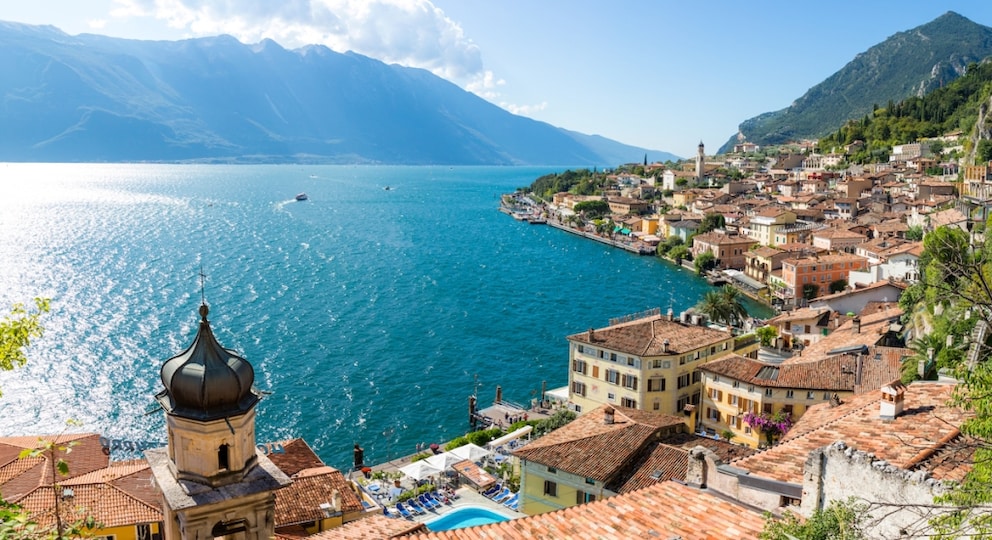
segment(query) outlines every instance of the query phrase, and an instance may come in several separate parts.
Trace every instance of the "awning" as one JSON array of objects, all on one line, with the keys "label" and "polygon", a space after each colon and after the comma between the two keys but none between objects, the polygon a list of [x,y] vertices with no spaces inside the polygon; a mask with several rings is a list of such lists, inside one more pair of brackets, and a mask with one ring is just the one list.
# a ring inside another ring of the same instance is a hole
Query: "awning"
[{"label": "awning", "polygon": [[493,440],[487,443],[486,447],[491,449],[496,448],[508,442],[519,438],[530,433],[533,429],[533,426],[527,425],[513,432]]},{"label": "awning", "polygon": [[566,402],[569,400],[569,387],[567,386],[557,388],[546,391],[545,396],[549,399],[557,401]]},{"label": "awning", "polygon": [[631,230],[627,228],[624,228],[620,230],[621,233],[626,235],[630,234]]},{"label": "awning", "polygon": [[454,465],[453,468],[455,471],[478,489],[482,489],[492,485],[496,482],[496,478],[478,466],[470,460],[464,460]]},{"label": "awning", "polygon": [[733,280],[743,284],[755,290],[761,290],[767,287],[765,284],[751,278],[738,270],[728,269],[723,271],[724,274]]}]

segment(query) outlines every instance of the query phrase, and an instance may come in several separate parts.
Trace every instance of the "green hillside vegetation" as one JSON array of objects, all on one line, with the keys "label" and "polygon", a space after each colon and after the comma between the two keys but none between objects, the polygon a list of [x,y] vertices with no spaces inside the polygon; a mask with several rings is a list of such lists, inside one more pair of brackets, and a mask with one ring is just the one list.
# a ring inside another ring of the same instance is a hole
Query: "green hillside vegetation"
[{"label": "green hillside vegetation", "polygon": [[[848,120],[862,117],[872,112],[873,105],[919,96],[946,85],[963,74],[967,65],[980,61],[992,55],[992,28],[977,24],[954,12],[948,12],[930,22],[907,31],[897,33],[857,56],[840,70],[812,88],[786,108],[743,121],[738,129],[751,141],[763,146],[779,144],[792,140],[823,137]],[[732,148],[736,138],[732,138],[719,150],[723,154]]]},{"label": "green hillside vegetation", "polygon": [[[844,151],[842,147],[857,141],[864,141],[865,148],[849,157],[849,162],[862,163],[886,159],[893,145],[910,143],[956,131],[966,134],[971,132],[976,121],[980,104],[987,101],[992,93],[992,61],[968,65],[966,75],[922,97],[912,97],[896,103],[889,102],[885,108],[874,107],[873,112],[858,120],[850,120],[835,132],[828,135],[818,142],[822,152]],[[991,158],[992,146],[983,140],[979,150],[978,160],[985,161]],[[943,148],[939,141],[933,141],[930,149],[936,154]]]}]

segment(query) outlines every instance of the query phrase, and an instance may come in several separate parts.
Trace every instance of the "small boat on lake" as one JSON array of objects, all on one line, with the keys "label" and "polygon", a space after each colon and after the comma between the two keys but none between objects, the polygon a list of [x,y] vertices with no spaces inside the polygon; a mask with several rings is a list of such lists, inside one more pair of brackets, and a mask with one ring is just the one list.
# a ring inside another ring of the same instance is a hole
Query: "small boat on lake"
[{"label": "small boat on lake", "polygon": [[308,200],[308,197],[306,193],[300,193],[295,196],[295,200],[298,201],[304,201]]},{"label": "small boat on lake", "polygon": [[383,188],[385,191],[389,191],[393,189],[388,185]]}]

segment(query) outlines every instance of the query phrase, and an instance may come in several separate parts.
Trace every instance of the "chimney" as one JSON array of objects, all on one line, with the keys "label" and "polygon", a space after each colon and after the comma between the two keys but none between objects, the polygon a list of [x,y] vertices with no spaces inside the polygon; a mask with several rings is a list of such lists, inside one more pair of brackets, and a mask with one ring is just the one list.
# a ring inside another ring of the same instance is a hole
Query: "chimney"
[{"label": "chimney", "polygon": [[861,320],[859,316],[856,316],[852,319],[853,331],[856,335],[860,333],[861,325]]},{"label": "chimney", "polygon": [[607,406],[604,410],[604,424],[608,425],[612,425],[614,422],[614,418],[615,410],[611,407]]},{"label": "chimney", "polygon": [[670,322],[674,321],[674,312],[672,308],[669,308],[667,314],[667,318]]},{"label": "chimney", "polygon": [[669,339],[666,338],[663,342],[663,352],[665,353],[669,353],[670,349],[670,343]]},{"label": "chimney", "polygon": [[906,387],[900,380],[895,380],[881,388],[880,413],[880,418],[884,420],[893,420],[903,412]]},{"label": "chimney", "polygon": [[593,342],[594,340],[594,328],[590,327],[587,333],[587,337],[589,342]]}]

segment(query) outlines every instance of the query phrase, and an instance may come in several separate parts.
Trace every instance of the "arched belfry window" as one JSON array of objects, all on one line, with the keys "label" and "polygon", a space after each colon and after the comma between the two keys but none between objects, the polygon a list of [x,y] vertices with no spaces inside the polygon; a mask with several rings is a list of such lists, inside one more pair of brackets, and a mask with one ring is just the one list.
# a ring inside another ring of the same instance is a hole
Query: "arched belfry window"
[{"label": "arched belfry window", "polygon": [[229,469],[229,445],[225,444],[221,444],[218,450],[218,468],[222,470]]}]

